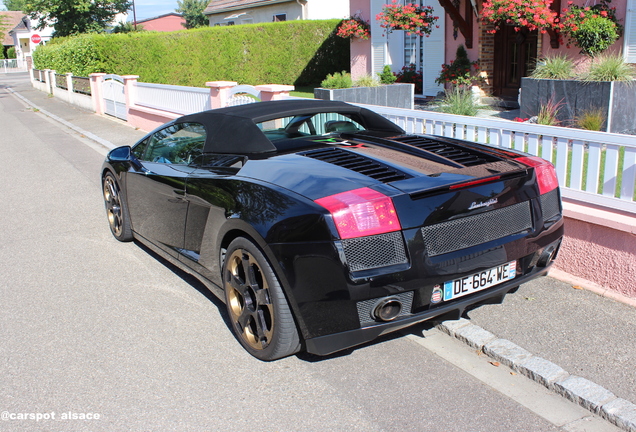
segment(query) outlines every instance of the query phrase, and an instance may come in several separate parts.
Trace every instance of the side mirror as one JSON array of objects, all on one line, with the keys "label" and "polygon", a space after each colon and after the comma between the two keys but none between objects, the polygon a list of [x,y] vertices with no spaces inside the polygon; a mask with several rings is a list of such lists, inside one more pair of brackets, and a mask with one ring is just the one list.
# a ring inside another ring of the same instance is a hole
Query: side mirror
[{"label": "side mirror", "polygon": [[131,157],[131,146],[124,146],[113,149],[108,155],[108,159],[112,161],[119,162],[130,161]]},{"label": "side mirror", "polygon": [[144,169],[143,165],[140,162],[132,153],[130,146],[123,146],[114,149],[110,151],[107,157],[110,162],[127,162],[131,164],[135,170],[139,171],[143,171]]}]

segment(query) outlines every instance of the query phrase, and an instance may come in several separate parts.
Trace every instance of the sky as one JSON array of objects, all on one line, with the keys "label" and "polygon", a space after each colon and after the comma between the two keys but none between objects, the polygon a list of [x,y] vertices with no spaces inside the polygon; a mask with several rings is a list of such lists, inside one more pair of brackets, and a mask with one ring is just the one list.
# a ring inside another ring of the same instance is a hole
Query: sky
[{"label": "sky", "polygon": [[[177,7],[177,0],[134,0],[137,20],[141,20],[154,17],[175,11]],[[133,14],[131,9],[129,12],[129,21],[133,21]]]}]

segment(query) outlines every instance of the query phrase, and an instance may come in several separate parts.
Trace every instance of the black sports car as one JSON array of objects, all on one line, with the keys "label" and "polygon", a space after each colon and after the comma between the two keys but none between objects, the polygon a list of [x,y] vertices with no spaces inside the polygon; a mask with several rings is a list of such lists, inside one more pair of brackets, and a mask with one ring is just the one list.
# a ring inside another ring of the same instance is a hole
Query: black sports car
[{"label": "black sports car", "polygon": [[303,350],[323,356],[425,320],[457,318],[468,308],[480,304],[498,302],[522,283],[547,272],[558,251],[563,233],[561,201],[554,167],[545,160],[511,150],[436,136],[406,134],[399,126],[369,110],[339,102],[290,100],[258,103],[186,115],[157,129],[133,146],[113,149],[102,168],[103,192],[111,231],[119,241],[137,240],[203,281],[226,305],[234,333],[246,350],[261,360],[273,360]]}]

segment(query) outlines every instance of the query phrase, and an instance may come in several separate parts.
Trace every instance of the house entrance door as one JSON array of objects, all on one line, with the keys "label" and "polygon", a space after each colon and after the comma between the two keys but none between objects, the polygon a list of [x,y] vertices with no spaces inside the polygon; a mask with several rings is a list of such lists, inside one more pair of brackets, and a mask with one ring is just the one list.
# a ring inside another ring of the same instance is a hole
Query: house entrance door
[{"label": "house entrance door", "polygon": [[524,28],[516,32],[512,26],[502,26],[502,28],[494,34],[494,64],[493,87],[493,95],[506,99],[516,99],[521,85],[521,78],[527,76],[533,69],[536,62],[537,52],[537,31],[529,31]]}]

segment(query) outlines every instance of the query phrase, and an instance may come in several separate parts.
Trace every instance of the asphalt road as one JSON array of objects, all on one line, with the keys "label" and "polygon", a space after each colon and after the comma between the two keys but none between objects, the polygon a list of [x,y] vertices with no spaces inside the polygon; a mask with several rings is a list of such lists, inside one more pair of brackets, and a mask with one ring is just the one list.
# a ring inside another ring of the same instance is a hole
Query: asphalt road
[{"label": "asphalt road", "polygon": [[412,329],[411,335],[397,335],[326,358],[301,355],[266,364],[253,358],[242,349],[226,325],[224,306],[199,283],[134,243],[121,244],[111,236],[104,213],[98,172],[106,151],[28,108],[2,87],[7,84],[0,79],[0,200],[0,406],[2,431],[204,431],[557,431],[614,431],[615,427],[520,375],[514,373],[434,329],[422,326]]}]

